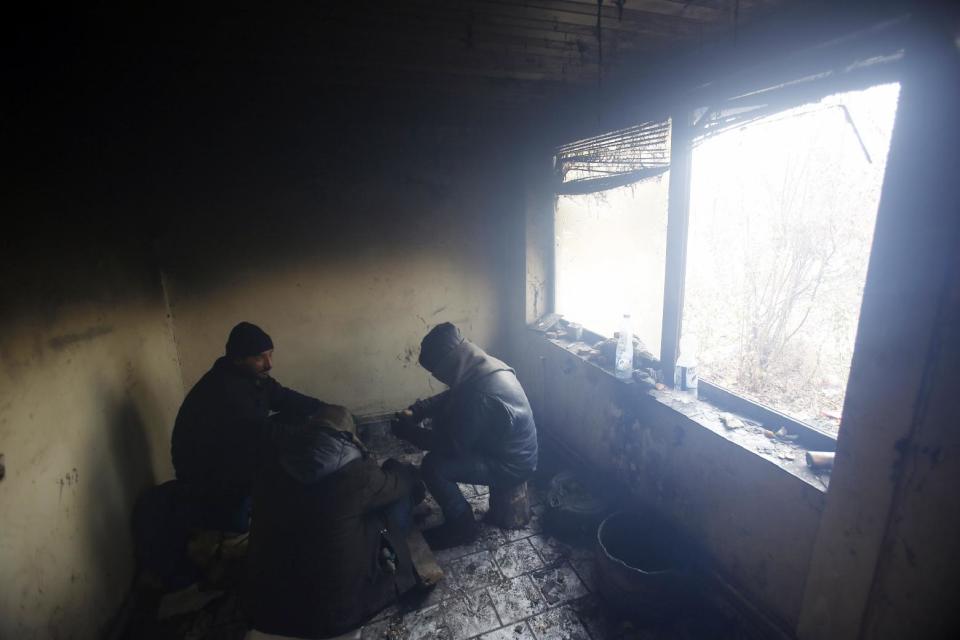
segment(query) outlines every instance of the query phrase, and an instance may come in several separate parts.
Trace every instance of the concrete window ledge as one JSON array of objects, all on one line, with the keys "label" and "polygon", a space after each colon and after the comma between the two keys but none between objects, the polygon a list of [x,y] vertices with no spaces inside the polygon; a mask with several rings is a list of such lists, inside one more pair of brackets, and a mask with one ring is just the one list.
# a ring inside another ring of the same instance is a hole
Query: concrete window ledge
[{"label": "concrete window ledge", "polygon": [[682,418],[719,436],[821,492],[827,492],[830,473],[814,473],[806,464],[807,448],[795,442],[777,437],[776,433],[782,424],[764,424],[738,413],[721,408],[706,400],[669,388],[659,390],[637,382],[617,378],[614,373],[568,348],[572,343],[562,338],[552,338],[532,329],[528,331],[530,339],[558,350],[557,355],[564,359],[560,371],[568,376],[580,368],[584,377],[593,380],[600,378],[620,389],[618,397],[633,397],[640,406],[648,403],[656,405],[659,410],[649,408],[652,415],[669,416],[674,420]]}]

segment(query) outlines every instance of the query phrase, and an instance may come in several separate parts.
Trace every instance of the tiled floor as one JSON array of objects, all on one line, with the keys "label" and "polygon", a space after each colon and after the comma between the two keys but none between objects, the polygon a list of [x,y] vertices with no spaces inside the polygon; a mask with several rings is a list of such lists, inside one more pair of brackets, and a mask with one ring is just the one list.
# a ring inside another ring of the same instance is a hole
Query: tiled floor
[{"label": "tiled floor", "polygon": [[[444,580],[419,604],[403,611],[399,606],[391,607],[363,629],[363,640],[414,640],[420,638],[435,638],[439,640],[519,640],[590,639],[591,635],[580,618],[577,602],[589,596],[593,577],[591,552],[572,548],[542,534],[541,519],[544,509],[541,492],[531,485],[530,489],[533,518],[525,529],[506,531],[482,523],[480,537],[472,544],[437,552],[436,557],[445,573]],[[363,438],[378,459],[391,457],[417,464],[420,455],[403,443],[390,437],[381,424],[364,431]],[[460,485],[479,520],[487,510],[487,487]],[[428,496],[420,526],[425,528],[443,522],[438,507]]]},{"label": "tiled floor", "polygon": [[[480,537],[472,544],[436,552],[437,559],[445,574],[444,579],[420,605],[405,611],[394,606],[363,629],[363,640],[414,640],[418,638],[436,638],[440,640],[557,640],[564,639],[603,640],[603,626],[594,624],[594,636],[589,632],[589,618],[582,615],[584,611],[596,613],[597,606],[589,607],[594,582],[592,552],[570,547],[542,534],[543,495],[536,487],[530,486],[533,517],[525,528],[508,532],[482,523]],[[416,464],[420,455],[384,431],[382,425],[376,425],[364,434],[364,440],[379,459],[392,457]],[[461,485],[464,494],[470,502],[479,520],[487,510],[487,487]],[[431,510],[419,525],[425,528],[443,522],[438,507],[428,496],[426,503]]]},{"label": "tiled floor", "polygon": [[[384,612],[379,619],[364,628],[362,636],[365,640],[395,640],[425,638],[444,640],[466,640],[471,637],[486,640],[502,640],[591,639],[590,633],[579,618],[576,602],[591,594],[587,584],[574,567],[578,561],[582,571],[593,563],[589,553],[567,547],[540,535],[539,515],[544,507],[535,505],[535,518],[527,528],[514,532],[505,532],[483,524],[481,538],[473,544],[439,552],[437,556],[446,577],[423,602],[407,611],[394,607]],[[473,499],[475,510],[479,517],[487,510],[483,501]],[[593,579],[588,572],[586,580]]]},{"label": "tiled floor", "polygon": [[[442,640],[662,640],[727,639],[747,637],[737,625],[709,611],[696,611],[682,619],[644,628],[610,614],[598,594],[593,551],[571,547],[544,533],[541,520],[545,509],[543,491],[529,484],[533,517],[527,527],[519,530],[502,530],[482,523],[480,537],[471,544],[435,553],[437,560],[445,573],[444,579],[419,603],[392,607],[384,611],[361,631],[363,640],[416,640],[423,638]],[[361,434],[373,453],[380,460],[390,457],[417,464],[423,454],[389,435],[385,425],[374,425]],[[487,487],[460,485],[479,520],[487,510]],[[420,511],[419,527],[426,528],[443,522],[437,504],[428,496]]]},{"label": "tiled floor", "polygon": [[[362,640],[689,640],[700,639],[721,640],[746,638],[739,626],[706,611],[696,610],[685,618],[655,627],[639,627],[610,615],[598,594],[592,551],[571,547],[543,533],[544,496],[532,483],[529,487],[533,517],[526,528],[509,532],[483,524],[479,538],[473,543],[434,554],[445,573],[444,579],[430,592],[384,610],[362,629]],[[236,593],[230,591],[193,613],[160,621],[148,611],[139,623],[131,625],[123,640],[242,640],[246,630]],[[375,457],[381,460],[391,457],[417,464],[423,455],[390,435],[383,424],[362,430],[361,436]],[[436,503],[429,496],[419,511],[418,524],[424,529],[443,521]],[[479,518],[487,511],[486,487],[461,486]]]}]

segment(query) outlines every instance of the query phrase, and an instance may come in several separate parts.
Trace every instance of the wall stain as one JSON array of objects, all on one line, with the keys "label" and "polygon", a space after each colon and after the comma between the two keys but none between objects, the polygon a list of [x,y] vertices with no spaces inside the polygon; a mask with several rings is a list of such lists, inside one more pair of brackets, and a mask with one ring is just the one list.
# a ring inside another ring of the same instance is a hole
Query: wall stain
[{"label": "wall stain", "polygon": [[48,341],[48,345],[54,350],[59,351],[74,344],[91,340],[101,336],[109,334],[114,331],[113,327],[108,325],[102,325],[91,327],[82,332],[65,334],[52,338]]},{"label": "wall stain", "polygon": [[59,486],[59,491],[58,502],[62,501],[62,494],[65,487],[70,487],[79,483],[79,474],[77,468],[74,468],[56,481]]},{"label": "wall stain", "polygon": [[406,346],[404,351],[396,356],[397,360],[403,363],[403,368],[408,368],[410,364],[417,360],[418,349],[412,346]]}]

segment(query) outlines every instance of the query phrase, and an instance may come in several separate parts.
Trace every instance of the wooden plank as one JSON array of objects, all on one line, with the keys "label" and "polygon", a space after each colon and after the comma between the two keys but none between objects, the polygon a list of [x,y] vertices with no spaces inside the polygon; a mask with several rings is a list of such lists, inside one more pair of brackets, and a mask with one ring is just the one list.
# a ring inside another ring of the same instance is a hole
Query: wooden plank
[{"label": "wooden plank", "polygon": [[419,530],[413,527],[408,534],[406,540],[414,568],[423,585],[430,586],[438,584],[444,575],[432,551]]},{"label": "wooden plank", "polygon": [[[559,28],[577,26],[596,29],[596,12],[575,11],[562,8],[554,8],[553,3],[528,0],[521,5],[505,0],[462,0],[456,4],[458,10],[471,8],[478,11],[486,9],[489,14],[499,17],[509,17],[555,24]],[[684,37],[696,32],[698,22],[684,18],[665,16],[658,14],[625,13],[623,20],[617,19],[615,11],[610,15],[604,14],[602,25],[605,30],[633,33],[654,33]],[[421,3],[428,4],[433,0],[414,0],[417,4]]]}]

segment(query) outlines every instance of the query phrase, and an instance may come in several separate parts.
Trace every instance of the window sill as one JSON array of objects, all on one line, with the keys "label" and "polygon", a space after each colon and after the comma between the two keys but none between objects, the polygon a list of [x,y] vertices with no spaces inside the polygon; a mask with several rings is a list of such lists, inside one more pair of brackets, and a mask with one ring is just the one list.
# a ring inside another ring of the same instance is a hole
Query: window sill
[{"label": "window sill", "polygon": [[[779,438],[774,433],[783,425],[763,424],[740,413],[723,409],[708,401],[670,388],[657,389],[643,383],[617,378],[612,370],[603,367],[576,352],[583,344],[560,337],[548,337],[543,333],[531,328],[530,333],[562,350],[568,355],[579,360],[586,366],[615,383],[630,389],[630,393],[644,396],[673,412],[754,454],[765,461],[783,470],[821,492],[825,492],[829,486],[830,472],[816,473],[806,465],[807,448],[795,442]],[[722,418],[736,418],[726,422],[735,424],[738,420],[740,425],[730,429]]]}]

